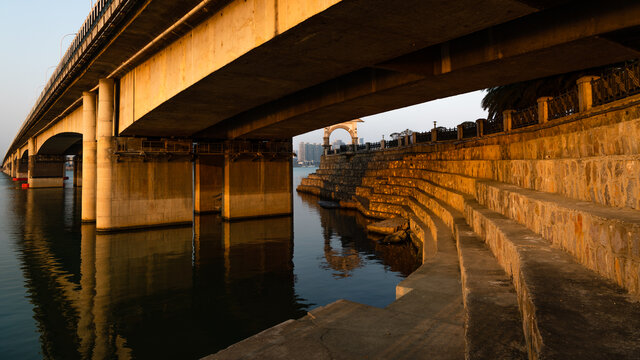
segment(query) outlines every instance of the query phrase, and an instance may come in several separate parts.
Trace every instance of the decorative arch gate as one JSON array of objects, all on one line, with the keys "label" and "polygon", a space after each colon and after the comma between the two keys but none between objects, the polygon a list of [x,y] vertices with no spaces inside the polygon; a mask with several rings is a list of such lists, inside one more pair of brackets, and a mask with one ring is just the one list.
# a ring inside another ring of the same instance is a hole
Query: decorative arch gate
[{"label": "decorative arch gate", "polygon": [[365,122],[360,119],[355,119],[353,120],[337,124],[330,126],[324,128],[323,145],[324,151],[326,155],[331,146],[329,140],[331,134],[334,130],[338,129],[342,129],[346,130],[350,134],[352,141],[352,145],[355,149],[358,143],[358,138],[357,129],[358,123]]}]

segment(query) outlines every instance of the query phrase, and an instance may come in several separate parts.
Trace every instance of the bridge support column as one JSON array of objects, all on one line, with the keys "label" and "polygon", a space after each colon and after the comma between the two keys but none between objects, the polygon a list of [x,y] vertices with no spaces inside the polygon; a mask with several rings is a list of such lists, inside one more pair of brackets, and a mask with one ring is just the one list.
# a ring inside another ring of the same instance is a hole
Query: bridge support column
[{"label": "bridge support column", "polygon": [[195,213],[220,212],[222,204],[222,194],[224,190],[224,168],[225,158],[223,154],[218,155],[200,155],[195,159],[194,204],[194,209]]},{"label": "bridge support column", "polygon": [[17,173],[16,168],[16,157],[14,153],[12,156],[11,154],[11,168],[10,175],[12,178],[16,178]]},{"label": "bridge support column", "polygon": [[222,217],[227,220],[245,218],[285,215],[292,214],[293,209],[292,202],[293,187],[292,182],[292,165],[291,140],[288,144],[289,151],[284,151],[280,153],[252,153],[246,154],[230,152],[225,154],[224,175],[224,187]]},{"label": "bridge support column", "polygon": [[[96,131],[97,140],[96,161],[97,166],[96,175],[96,230],[100,232],[136,228],[185,223],[191,223],[193,216],[192,169],[190,148],[191,140],[181,143],[173,142],[170,147],[166,142],[161,142],[161,146],[145,146],[142,139],[114,137],[113,123],[114,113],[114,84],[112,80],[101,79],[99,83],[98,104]],[[174,152],[168,152],[168,148],[179,149]]]},{"label": "bridge support column", "polygon": [[112,156],[114,153],[113,149],[114,141],[113,133],[114,99],[114,81],[111,79],[100,79],[98,91],[98,103],[96,127],[96,136],[97,140],[96,155],[96,224],[97,230],[113,229],[116,225],[113,220],[118,215],[113,213],[112,208],[112,194],[113,190],[112,173],[113,161]]},{"label": "bridge support column", "polygon": [[29,155],[28,174],[28,180],[29,188],[45,188],[64,187],[64,175],[65,155]]},{"label": "bridge support column", "polygon": [[83,139],[82,162],[81,174],[82,178],[82,201],[81,216],[82,222],[96,222],[96,188],[97,184],[96,179],[96,149],[97,145],[96,140],[96,95],[92,92],[83,92]]},{"label": "bridge support column", "polygon": [[[181,154],[162,152],[150,152],[143,154],[131,152],[115,152],[109,159],[111,180],[109,189],[106,187],[100,172],[100,167],[107,168],[104,163],[99,162],[98,173],[98,195],[96,227],[97,231],[107,231],[191,223],[193,218],[193,211],[192,164],[191,155],[187,152]],[[124,138],[113,139],[114,149],[116,143]],[[100,150],[100,139],[98,147]]]}]

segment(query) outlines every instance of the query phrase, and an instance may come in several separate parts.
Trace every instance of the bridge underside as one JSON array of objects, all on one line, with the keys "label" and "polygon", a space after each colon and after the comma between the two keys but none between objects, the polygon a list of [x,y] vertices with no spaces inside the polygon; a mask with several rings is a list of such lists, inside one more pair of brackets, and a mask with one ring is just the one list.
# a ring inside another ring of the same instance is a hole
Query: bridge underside
[{"label": "bridge underside", "polygon": [[[227,219],[292,213],[291,137],[315,129],[406,106],[479,89],[640,58],[640,3],[625,2],[517,0],[459,1],[310,0],[183,1],[156,0],[136,4],[120,16],[111,14],[110,22],[98,23],[106,29],[88,45],[78,66],[69,70],[58,87],[37,104],[5,158],[5,170],[15,175],[26,167],[19,161],[28,142],[29,179],[52,178],[61,183],[64,155],[73,152],[78,160],[76,183],[82,185],[82,221],[96,221],[99,231],[191,221],[193,212],[220,210]],[[223,150],[190,149],[190,144],[216,143],[210,140],[226,140]],[[192,172],[197,194],[192,194]]]},{"label": "bridge underside", "polygon": [[[343,1],[299,24],[292,34],[285,33],[239,57],[234,61],[181,90],[146,113],[134,115],[135,121],[119,130],[121,135],[158,136],[181,136],[205,139],[284,139],[325,126],[435,99],[485,88],[633,59],[639,57],[637,37],[640,21],[640,6],[573,2],[539,12],[518,2],[496,1],[479,7],[472,4],[443,5],[440,9],[430,2],[412,2],[408,4],[380,4],[379,13],[391,14],[386,17],[372,15],[359,1]],[[121,112],[126,113],[154,96],[133,83],[122,83]],[[164,61],[167,72],[188,71],[191,63],[162,58],[158,53],[156,61]],[[451,28],[453,10],[457,23],[474,25]],[[196,46],[195,38],[192,43],[184,42],[185,51]]]}]

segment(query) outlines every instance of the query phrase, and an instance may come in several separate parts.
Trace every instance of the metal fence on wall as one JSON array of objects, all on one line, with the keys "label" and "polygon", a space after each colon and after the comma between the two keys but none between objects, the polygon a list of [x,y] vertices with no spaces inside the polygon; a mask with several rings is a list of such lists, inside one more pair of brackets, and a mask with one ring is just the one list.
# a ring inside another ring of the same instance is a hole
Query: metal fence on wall
[{"label": "metal fence on wall", "polygon": [[622,68],[613,69],[598,79],[591,81],[593,97],[593,105],[601,105],[610,102],[632,95],[640,93],[640,65],[637,61]]},{"label": "metal fence on wall", "polygon": [[563,117],[577,113],[579,110],[579,105],[578,92],[576,88],[571,90],[553,98],[547,102],[548,106],[548,119],[551,120]]},{"label": "metal fence on wall", "polygon": [[476,137],[477,135],[477,126],[475,122],[464,122],[460,125],[462,125],[463,134],[463,138],[467,138]]},{"label": "metal fence on wall", "polygon": [[512,129],[522,128],[525,127],[537,124],[538,122],[538,105],[532,106],[513,113],[512,116]]},{"label": "metal fence on wall", "polygon": [[436,127],[437,135],[437,139],[438,141],[447,140],[456,140],[458,135],[457,129],[456,128],[452,128],[438,127],[437,129]]},{"label": "metal fence on wall", "polygon": [[483,133],[484,134],[486,135],[491,134],[502,132],[504,131],[504,123],[502,114],[500,114],[496,116],[488,119],[484,122]]}]

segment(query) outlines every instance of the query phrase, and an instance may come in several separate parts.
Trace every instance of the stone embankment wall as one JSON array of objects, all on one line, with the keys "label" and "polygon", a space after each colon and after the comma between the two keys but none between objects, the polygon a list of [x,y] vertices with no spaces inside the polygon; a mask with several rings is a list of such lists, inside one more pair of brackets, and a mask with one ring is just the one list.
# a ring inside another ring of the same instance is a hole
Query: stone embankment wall
[{"label": "stone embankment wall", "polygon": [[[640,95],[627,98],[546,123],[507,132],[476,138],[445,142],[415,144],[400,148],[325,156],[318,171],[303,180],[297,190],[352,204],[368,216],[382,218],[397,216],[417,217],[417,206],[425,206],[448,224],[454,220],[436,204],[443,204],[464,215],[468,223],[479,234],[487,229],[476,228],[482,224],[474,220],[474,206],[481,206],[524,226],[571,255],[580,264],[615,282],[633,294],[639,295],[640,247]],[[422,231],[433,232],[427,224]]]}]

